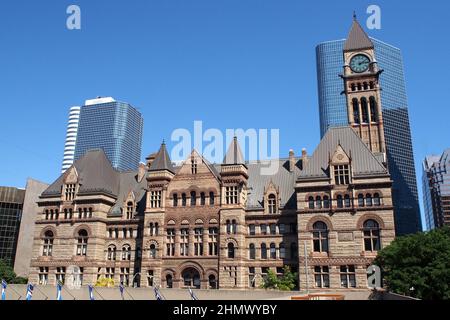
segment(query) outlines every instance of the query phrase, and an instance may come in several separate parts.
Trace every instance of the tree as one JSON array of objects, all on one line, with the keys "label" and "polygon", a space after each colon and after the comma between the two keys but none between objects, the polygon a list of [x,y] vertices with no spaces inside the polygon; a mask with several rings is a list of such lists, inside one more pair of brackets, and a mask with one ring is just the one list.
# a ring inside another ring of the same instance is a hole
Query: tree
[{"label": "tree", "polygon": [[387,288],[393,292],[428,300],[437,299],[450,300],[450,228],[446,227],[425,233],[420,233],[404,237],[400,237],[393,241],[390,245],[379,252],[378,256],[375,260],[375,264],[381,267]]},{"label": "tree", "polygon": [[3,260],[0,260],[0,279],[4,279],[8,284],[26,284],[28,281],[28,279],[20,277],[17,277],[12,267]]},{"label": "tree", "polygon": [[97,281],[95,285],[97,287],[114,287],[115,283],[113,279],[108,278],[101,276]]},{"label": "tree", "polygon": [[265,289],[274,289],[278,290],[287,291],[293,290],[296,286],[297,280],[297,273],[293,273],[288,265],[283,268],[283,276],[279,277],[271,270],[268,271],[267,275],[264,279],[264,283],[260,286]]}]

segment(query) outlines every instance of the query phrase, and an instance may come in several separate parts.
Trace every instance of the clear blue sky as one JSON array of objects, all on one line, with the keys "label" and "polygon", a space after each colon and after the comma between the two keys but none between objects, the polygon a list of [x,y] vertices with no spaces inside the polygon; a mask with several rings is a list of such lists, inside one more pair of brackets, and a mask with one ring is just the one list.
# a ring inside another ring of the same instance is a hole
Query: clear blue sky
[{"label": "clear blue sky", "polygon": [[[444,0],[412,1],[378,1],[228,0],[70,0],[2,0],[0,4],[0,185],[24,187],[27,176],[50,183],[57,178],[61,166],[69,105],[81,105],[85,99],[101,96],[112,96],[140,108],[145,120],[143,156],[157,149],[162,139],[170,140],[171,132],[178,127],[192,129],[194,120],[203,120],[206,128],[280,128],[282,153],[286,156],[291,147],[299,153],[304,146],[312,153],[319,141],[319,128],[315,58],[315,46],[322,41],[346,38],[354,9],[364,24],[367,5],[376,4],[382,8],[382,30],[369,31],[370,35],[401,48],[404,56],[415,157],[419,178],[421,174],[420,161],[428,154],[441,152],[450,145],[450,104],[445,96],[450,92],[449,31],[450,2]],[[72,3],[82,8],[82,31],[66,30],[66,8]]]}]

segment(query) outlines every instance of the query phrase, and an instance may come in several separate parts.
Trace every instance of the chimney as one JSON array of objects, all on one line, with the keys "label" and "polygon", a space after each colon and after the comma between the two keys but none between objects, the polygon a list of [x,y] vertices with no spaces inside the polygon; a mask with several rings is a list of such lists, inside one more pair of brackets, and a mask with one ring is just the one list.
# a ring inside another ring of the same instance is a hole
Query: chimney
[{"label": "chimney", "polygon": [[295,158],[295,154],[293,149],[290,149],[289,154],[289,168],[290,172],[294,172],[295,168],[296,160]]},{"label": "chimney", "polygon": [[147,170],[149,170],[153,162],[156,158],[156,153],[154,153],[150,154],[146,159],[146,162]]},{"label": "chimney", "polygon": [[304,147],[302,150],[302,167],[303,169],[306,165],[308,161],[308,154],[306,149]]},{"label": "chimney", "polygon": [[145,164],[143,163],[139,163],[137,179],[138,183],[140,183],[145,176],[146,172],[147,172],[147,168]]}]

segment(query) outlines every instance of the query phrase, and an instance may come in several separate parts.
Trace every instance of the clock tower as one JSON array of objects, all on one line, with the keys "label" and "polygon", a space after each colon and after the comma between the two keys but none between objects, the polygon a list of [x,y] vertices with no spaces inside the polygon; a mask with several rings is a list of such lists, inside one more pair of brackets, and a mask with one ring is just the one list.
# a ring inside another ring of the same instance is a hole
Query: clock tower
[{"label": "clock tower", "polygon": [[379,82],[379,76],[384,71],[379,69],[376,59],[374,45],[354,16],[353,25],[344,46],[344,74],[340,76],[344,79],[344,93],[347,99],[347,104],[348,120],[349,124],[373,153],[386,153],[382,113],[381,110],[381,90]]}]

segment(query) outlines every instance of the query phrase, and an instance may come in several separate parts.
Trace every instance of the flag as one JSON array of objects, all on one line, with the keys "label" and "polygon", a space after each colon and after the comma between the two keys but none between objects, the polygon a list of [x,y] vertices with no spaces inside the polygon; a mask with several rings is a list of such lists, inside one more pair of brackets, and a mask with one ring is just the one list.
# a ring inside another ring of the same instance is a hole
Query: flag
[{"label": "flag", "polygon": [[2,279],[1,282],[1,300],[6,300],[6,293],[7,283],[6,281]]},{"label": "flag", "polygon": [[58,301],[62,301],[63,300],[62,295],[62,287],[63,287],[61,283],[58,280],[57,285],[57,296],[56,300]]},{"label": "flag", "polygon": [[124,300],[124,285],[121,283],[119,286],[119,288],[122,300]]},{"label": "flag", "polygon": [[32,300],[33,290],[34,290],[34,286],[30,283],[27,287],[26,300]]},{"label": "flag", "polygon": [[197,296],[196,296],[191,288],[189,288],[189,292],[192,300],[198,300]]},{"label": "flag", "polygon": [[156,287],[154,288],[155,296],[156,300],[164,300],[164,299],[158,289]]},{"label": "flag", "polygon": [[88,287],[89,291],[89,297],[91,301],[94,301],[95,300],[93,292],[93,286],[89,285]]}]

